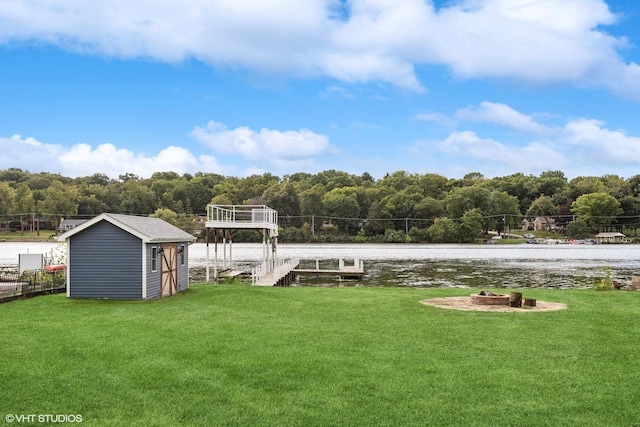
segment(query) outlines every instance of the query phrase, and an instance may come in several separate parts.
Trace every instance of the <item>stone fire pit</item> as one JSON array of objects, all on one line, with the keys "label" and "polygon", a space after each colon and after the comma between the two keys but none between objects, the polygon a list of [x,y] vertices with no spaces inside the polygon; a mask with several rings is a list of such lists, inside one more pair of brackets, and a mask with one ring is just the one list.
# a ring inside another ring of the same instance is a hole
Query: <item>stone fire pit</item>
[{"label": "stone fire pit", "polygon": [[510,296],[502,294],[496,294],[486,291],[479,292],[481,293],[471,295],[471,300],[472,304],[483,305],[487,305],[510,306]]}]

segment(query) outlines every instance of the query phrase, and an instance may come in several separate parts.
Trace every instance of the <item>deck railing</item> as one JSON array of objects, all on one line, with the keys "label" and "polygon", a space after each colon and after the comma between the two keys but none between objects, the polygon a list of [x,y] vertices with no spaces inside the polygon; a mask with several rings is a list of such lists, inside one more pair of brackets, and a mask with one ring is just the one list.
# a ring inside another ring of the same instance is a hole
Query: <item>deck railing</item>
[{"label": "deck railing", "polygon": [[226,225],[241,224],[265,225],[277,227],[278,214],[276,210],[262,205],[207,205],[207,222],[222,223]]}]

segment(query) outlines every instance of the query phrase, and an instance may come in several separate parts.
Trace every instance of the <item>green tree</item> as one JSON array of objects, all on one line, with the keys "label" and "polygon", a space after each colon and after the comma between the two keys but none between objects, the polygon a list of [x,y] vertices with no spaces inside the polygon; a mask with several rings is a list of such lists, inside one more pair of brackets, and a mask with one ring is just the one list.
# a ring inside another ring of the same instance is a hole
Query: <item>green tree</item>
[{"label": "green tree", "polygon": [[639,197],[640,195],[640,174],[631,177],[626,180],[629,190],[630,191],[632,196]]},{"label": "green tree", "polygon": [[445,212],[444,200],[438,200],[432,197],[428,196],[418,202],[414,207],[415,218],[428,219],[434,219],[441,216],[444,216]]},{"label": "green tree", "polygon": [[539,193],[534,196],[546,195],[554,198],[554,195],[563,193],[568,187],[568,182],[563,172],[559,171],[546,171],[548,172],[543,172],[537,182],[538,188]]},{"label": "green tree", "polygon": [[555,206],[551,197],[545,195],[541,195],[536,199],[532,202],[529,208],[526,212],[526,217],[547,216],[557,215],[558,210],[557,206]]},{"label": "green tree", "polygon": [[31,175],[30,173],[19,168],[9,168],[5,170],[0,171],[0,182],[15,183],[23,183],[29,180]]},{"label": "green tree", "polygon": [[351,187],[356,185],[356,180],[354,176],[347,173],[331,169],[319,173],[309,178],[309,185],[312,186],[318,184],[322,184],[328,192],[334,188]]},{"label": "green tree", "polygon": [[421,203],[424,198],[421,193],[420,188],[412,185],[404,188],[403,190],[395,192],[383,198],[380,203],[382,209],[383,217],[395,218],[401,220],[398,222],[404,224],[403,219],[416,217],[415,207]]},{"label": "green tree", "polygon": [[119,211],[119,199],[117,194],[114,190],[114,186],[104,186],[100,184],[90,184],[82,183],[78,189],[78,214],[87,215],[97,215],[106,212],[114,211]]},{"label": "green tree", "polygon": [[531,175],[527,176],[521,173],[517,173],[501,178],[493,178],[492,183],[496,189],[506,192],[508,194],[517,198],[519,202],[519,210],[524,213],[529,207],[533,200],[538,197],[539,193],[538,191],[537,178]]},{"label": "green tree", "polygon": [[629,183],[622,178],[617,175],[607,174],[599,178],[606,188],[606,192],[614,197],[619,200],[624,197],[632,194],[631,187]]},{"label": "green tree", "polygon": [[300,215],[300,205],[298,195],[294,185],[288,181],[284,183],[274,183],[265,190],[262,197],[264,204],[277,211],[279,218],[296,217]]},{"label": "green tree", "polygon": [[[269,173],[266,173],[261,175],[253,175],[244,178],[239,182],[238,187],[240,194],[239,199],[240,197],[243,201],[256,200],[261,197],[268,188],[281,182],[280,178]],[[250,204],[264,204],[264,202],[256,203],[251,202]]]},{"label": "green tree", "polygon": [[373,235],[377,235],[384,234],[387,225],[384,220],[381,210],[379,202],[375,201],[371,205],[368,211],[367,218],[367,227]]},{"label": "green tree", "polygon": [[607,189],[605,185],[600,178],[592,176],[584,177],[586,176],[581,176],[573,179],[569,182],[568,197],[576,201],[581,195],[593,193],[607,193]]},{"label": "green tree", "polygon": [[226,206],[233,205],[233,201],[225,194],[218,194],[211,199],[210,204],[215,205],[219,205]]},{"label": "green tree", "polygon": [[597,226],[601,227],[614,222],[616,217],[622,213],[619,201],[609,194],[600,192],[601,193],[591,193],[580,196],[571,206],[571,211],[588,224],[592,226]]},{"label": "green tree", "polygon": [[139,181],[135,179],[128,179],[122,184],[121,201],[120,211],[124,213],[131,214],[148,215],[156,210],[157,206],[156,198],[154,192],[148,187],[144,185]]},{"label": "green tree", "polygon": [[169,209],[163,208],[159,208],[149,217],[159,218],[189,233],[193,232],[193,220],[192,216],[183,213],[179,214]]},{"label": "green tree", "polygon": [[634,233],[640,221],[640,198],[628,195],[630,196],[625,196],[619,200],[622,211],[623,218],[620,219],[621,222],[634,229]]},{"label": "green tree", "polygon": [[467,211],[463,216],[459,225],[459,238],[461,242],[471,242],[482,235],[483,227],[483,219],[482,214],[479,209],[475,208]]},{"label": "green tree", "polygon": [[158,218],[163,220],[173,225],[177,225],[178,214],[175,212],[169,209],[163,208],[158,208],[154,213],[149,216],[151,217]]},{"label": "green tree", "polygon": [[218,184],[213,187],[212,192],[213,196],[223,195],[227,197],[231,202],[230,204],[235,205],[240,204],[241,200],[239,196],[241,192],[238,187],[238,180],[234,178],[229,178]]},{"label": "green tree", "polygon": [[61,181],[54,180],[49,188],[45,191],[45,195],[42,204],[42,211],[46,214],[54,221],[57,226],[63,217],[73,216],[78,213],[78,193],[75,187],[68,185],[65,186]]},{"label": "green tree", "polygon": [[0,182],[0,224],[6,224],[7,228],[10,222],[14,207],[15,197],[15,190],[11,187],[5,182]]},{"label": "green tree", "polygon": [[389,187],[397,192],[401,191],[410,186],[418,185],[418,180],[416,175],[410,174],[405,171],[398,171],[388,174],[376,183],[380,187]]},{"label": "green tree", "polygon": [[490,192],[487,188],[477,187],[469,187],[455,188],[445,197],[445,206],[449,217],[458,219],[462,217],[466,211],[476,208],[484,215],[488,213],[489,205]]},{"label": "green tree", "polygon": [[469,173],[468,173],[464,176],[462,181],[462,185],[466,187],[470,186],[474,186],[479,184],[483,182],[485,178],[483,174],[479,172],[471,172]]},{"label": "green tree", "polygon": [[434,243],[450,243],[457,242],[459,238],[459,232],[458,225],[451,219],[444,217],[442,218],[437,218],[431,226],[427,230],[426,234],[430,241]]},{"label": "green tree", "polygon": [[422,189],[422,194],[426,197],[430,197],[437,200],[443,199],[445,195],[449,189],[449,180],[444,176],[433,173],[428,173],[417,178],[418,184]]},{"label": "green tree", "polygon": [[114,183],[114,181],[110,179],[107,175],[100,173],[95,173],[94,175],[76,178],[73,183],[78,186],[85,185],[99,185],[105,187]]},{"label": "green tree", "polygon": [[360,208],[355,193],[351,187],[346,188],[335,188],[324,195],[322,203],[325,211],[341,229],[348,233],[349,229],[356,225],[356,220],[360,212]]},{"label": "green tree", "polygon": [[591,229],[585,220],[578,219],[568,223],[566,229],[567,237],[574,239],[583,239],[587,238],[593,234]]},{"label": "green tree", "polygon": [[17,187],[15,194],[14,213],[19,217],[21,226],[21,232],[24,233],[25,221],[27,217],[34,212],[35,207],[35,203],[32,191],[24,182]]},{"label": "green tree", "polygon": [[320,219],[318,217],[325,214],[322,202],[325,192],[324,188],[321,184],[317,184],[312,187],[305,190],[300,194],[299,199],[300,212],[304,221],[307,221],[311,233],[315,234],[318,228]]},{"label": "green tree", "polygon": [[182,180],[176,189],[176,198],[183,201],[185,212],[197,214],[205,214],[207,205],[211,200],[213,196],[211,181],[212,183],[215,179],[216,175],[212,176],[197,174],[190,180]]},{"label": "green tree", "polygon": [[520,225],[522,220],[521,213],[519,210],[519,206],[518,199],[514,196],[512,196],[503,191],[491,191],[488,202],[488,212],[487,224],[500,230],[504,231],[504,227],[508,227],[511,229]]}]

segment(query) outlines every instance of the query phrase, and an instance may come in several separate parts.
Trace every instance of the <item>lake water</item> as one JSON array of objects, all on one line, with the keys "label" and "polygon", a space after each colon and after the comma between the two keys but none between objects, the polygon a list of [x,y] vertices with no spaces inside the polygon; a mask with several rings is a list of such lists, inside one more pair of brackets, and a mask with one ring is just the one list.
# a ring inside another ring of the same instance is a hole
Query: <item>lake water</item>
[{"label": "lake water", "polygon": [[[321,268],[337,267],[338,259],[343,258],[348,263],[356,257],[365,261],[365,276],[361,282],[340,282],[327,278],[318,279],[306,278],[300,284],[318,286],[375,286],[507,288],[515,287],[550,288],[589,288],[604,276],[602,267],[611,267],[612,278],[625,284],[630,283],[631,276],[640,275],[640,245],[412,245],[372,245],[364,244],[342,245],[280,244],[277,253],[281,257],[299,257],[302,266],[315,267],[315,259],[320,260]],[[19,253],[39,253],[48,254],[60,246],[56,243],[26,243],[0,242],[0,265],[17,265]],[[262,244],[233,244],[234,269],[248,269],[262,258]],[[204,281],[206,258],[206,244],[198,243],[190,246],[189,255],[192,281]],[[222,260],[222,245],[218,244],[219,259]],[[213,244],[209,252],[213,255]]]}]

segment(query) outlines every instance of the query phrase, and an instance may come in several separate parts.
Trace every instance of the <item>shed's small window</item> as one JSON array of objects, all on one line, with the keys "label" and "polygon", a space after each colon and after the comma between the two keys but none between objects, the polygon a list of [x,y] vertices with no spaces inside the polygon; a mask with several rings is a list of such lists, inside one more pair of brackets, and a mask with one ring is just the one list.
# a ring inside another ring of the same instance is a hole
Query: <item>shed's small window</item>
[{"label": "shed's small window", "polygon": [[156,246],[152,247],[151,258],[151,271],[153,272],[157,271],[158,250],[158,249]]},{"label": "shed's small window", "polygon": [[184,245],[180,245],[179,251],[180,257],[180,265],[183,266],[185,265],[185,245],[183,244]]}]

